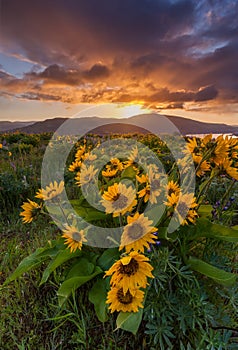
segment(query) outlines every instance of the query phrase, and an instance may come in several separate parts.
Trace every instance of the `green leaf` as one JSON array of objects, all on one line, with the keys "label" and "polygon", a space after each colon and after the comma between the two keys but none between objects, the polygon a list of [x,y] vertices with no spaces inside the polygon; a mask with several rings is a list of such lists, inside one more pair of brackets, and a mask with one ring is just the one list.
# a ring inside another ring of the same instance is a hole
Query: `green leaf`
[{"label": "green leaf", "polygon": [[143,309],[139,309],[139,311],[135,313],[131,312],[120,312],[117,317],[116,323],[117,327],[117,329],[120,328],[124,330],[128,331],[136,335],[137,332],[141,322],[142,321]]},{"label": "green leaf", "polygon": [[62,245],[50,247],[50,249],[48,245],[46,247],[38,248],[34,253],[23,259],[15,270],[7,279],[4,283],[5,286],[19,277],[24,273],[25,273],[30,270],[37,267],[45,261],[58,253],[59,247]]},{"label": "green leaf", "polygon": [[52,260],[44,271],[40,284],[41,285],[45,283],[48,279],[50,275],[54,270],[65,262],[76,257],[78,257],[83,254],[82,253],[79,249],[75,252],[71,253],[69,249],[65,249],[67,248],[65,246],[64,249],[59,251],[53,260]]},{"label": "green leaf", "polygon": [[109,269],[115,261],[117,261],[120,257],[120,253],[118,249],[119,248],[109,248],[108,250],[107,248],[99,258],[97,262],[98,265],[105,271]]},{"label": "green leaf", "polygon": [[89,292],[89,301],[93,303],[94,304],[94,308],[98,318],[101,322],[105,322],[108,318],[106,301],[107,297],[107,284],[105,280],[99,279],[101,280],[96,281],[95,283]]},{"label": "green leaf", "polygon": [[217,282],[226,286],[230,286],[234,284],[236,281],[236,275],[232,273],[228,272],[225,271],[211,265],[201,260],[194,257],[189,257],[188,261],[187,259],[187,264],[190,265],[191,269],[211,278]]},{"label": "green leaf", "polygon": [[85,258],[81,258],[75,262],[69,271],[66,278],[67,279],[74,277],[81,276],[87,276],[92,274],[94,270],[95,266],[94,264],[90,262]]},{"label": "green leaf", "polygon": [[197,221],[195,229],[195,233],[191,238],[192,240],[201,237],[213,238],[230,242],[238,242],[238,231],[229,227],[217,224],[212,223],[208,220],[203,218],[199,218]]},{"label": "green leaf", "polygon": [[86,276],[82,276],[72,277],[64,281],[60,287],[57,293],[58,297],[59,305],[62,306],[63,304],[72,293],[78,288],[85,283],[92,279],[96,276],[102,272],[102,270],[97,266],[96,265],[95,271],[90,275]]},{"label": "green leaf", "polygon": [[89,208],[87,211],[87,216],[86,214],[85,219],[88,223],[89,222],[97,220],[105,220],[106,216],[107,218],[107,214],[105,214],[105,213],[98,210],[93,209]]},{"label": "green leaf", "polygon": [[136,175],[136,171],[134,170],[133,166],[130,166],[128,167],[124,170],[122,171],[121,176],[122,180],[124,178],[134,179]]},{"label": "green leaf", "polygon": [[212,205],[200,205],[199,210],[198,208],[198,213],[200,217],[207,217],[211,215],[212,207]]}]

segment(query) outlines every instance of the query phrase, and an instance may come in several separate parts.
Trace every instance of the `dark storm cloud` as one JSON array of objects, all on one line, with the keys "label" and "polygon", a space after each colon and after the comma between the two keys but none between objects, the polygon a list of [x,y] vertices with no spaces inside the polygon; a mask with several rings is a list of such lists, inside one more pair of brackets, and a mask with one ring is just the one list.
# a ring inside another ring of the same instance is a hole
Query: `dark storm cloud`
[{"label": "dark storm cloud", "polygon": [[26,73],[25,78],[28,79],[37,79],[41,80],[42,79],[46,82],[54,82],[58,84],[67,85],[78,85],[83,83],[83,81],[94,80],[100,80],[109,76],[110,72],[108,68],[104,65],[100,64],[94,64],[91,68],[86,70],[74,69],[68,69],[58,65],[59,64],[54,64],[49,66],[45,69],[39,73],[35,72]]},{"label": "dark storm cloud", "polygon": [[218,94],[218,92],[214,86],[209,86],[202,89],[201,89],[196,93],[195,98],[195,102],[198,102],[211,100],[216,98]]},{"label": "dark storm cloud", "polygon": [[108,77],[110,73],[108,68],[104,65],[100,64],[95,64],[88,70],[82,73],[83,76],[90,80],[98,79],[103,78],[104,78]]},{"label": "dark storm cloud", "polygon": [[[112,102],[118,102],[143,101],[143,100],[147,102],[147,107],[148,105],[152,108],[161,109],[182,109],[185,107],[184,104],[186,102],[198,102],[211,101],[217,97],[218,93],[214,86],[208,86],[199,89],[198,91],[171,91],[167,88],[159,89],[155,92],[146,95],[144,94],[137,94],[132,91],[128,89],[128,93],[124,93],[125,89],[117,92],[116,98],[115,96]],[[154,92],[154,86],[153,89]]]},{"label": "dark storm cloud", "polygon": [[149,0],[115,0],[111,1],[105,0],[100,1],[94,0],[87,1],[83,0],[78,1],[72,0],[65,1],[60,0],[56,2],[45,0],[34,3],[30,0],[2,0],[2,26],[3,40],[19,44],[33,60],[38,59],[43,63],[47,65],[57,58],[57,63],[67,63],[86,59],[91,55],[104,55],[113,54],[112,50],[116,50],[116,53],[141,53],[152,50],[157,50],[159,45],[158,40],[163,39],[166,35],[170,36],[174,34],[185,30],[192,25],[194,17],[194,6],[192,0],[184,0],[176,2]]},{"label": "dark storm cloud", "polygon": [[59,100],[75,103],[93,101],[143,101],[148,104],[165,103],[170,108],[182,108],[185,102],[200,102],[223,99],[238,101],[238,72],[237,68],[238,56],[238,25],[237,20],[238,2],[231,0],[203,0],[199,1],[189,0],[87,0],[64,0],[52,1],[46,0],[33,2],[32,0],[2,0],[1,27],[0,36],[3,50],[13,53],[19,53],[42,67],[40,72],[25,72],[22,79],[4,76],[1,80],[2,89],[8,93],[19,93],[24,88],[21,98],[58,101]]}]

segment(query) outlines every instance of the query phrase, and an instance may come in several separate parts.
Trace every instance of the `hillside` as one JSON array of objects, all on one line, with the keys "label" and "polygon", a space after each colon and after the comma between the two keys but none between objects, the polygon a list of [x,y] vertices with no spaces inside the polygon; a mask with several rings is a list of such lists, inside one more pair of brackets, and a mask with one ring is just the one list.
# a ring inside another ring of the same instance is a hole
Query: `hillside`
[{"label": "hillside", "polygon": [[34,122],[33,121],[29,122],[16,122],[4,121],[0,121],[0,132],[3,132],[13,130],[19,128],[27,127],[28,126],[32,124],[34,124]]},{"label": "hillside", "polygon": [[[22,132],[33,133],[54,132],[58,129],[59,134],[84,134],[88,132],[101,133],[99,134],[122,133],[131,133],[146,132],[163,133],[175,133],[179,132],[184,135],[189,134],[206,134],[211,133],[215,134],[222,133],[238,133],[238,126],[233,126],[224,124],[200,122],[191,119],[174,116],[166,116],[155,114],[144,114],[122,119],[110,118],[87,117],[77,118],[73,118],[69,119],[65,118],[60,118],[48,119],[25,126],[22,127],[18,125],[14,129]],[[63,128],[61,131],[60,127],[64,122]],[[14,130],[12,128],[7,130]]]}]

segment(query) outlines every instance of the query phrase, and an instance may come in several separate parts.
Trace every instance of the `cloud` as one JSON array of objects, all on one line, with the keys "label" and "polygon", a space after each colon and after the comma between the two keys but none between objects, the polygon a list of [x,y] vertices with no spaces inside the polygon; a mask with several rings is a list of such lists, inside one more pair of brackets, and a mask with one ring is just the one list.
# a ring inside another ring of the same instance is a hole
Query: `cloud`
[{"label": "cloud", "polygon": [[238,102],[238,72],[237,68],[238,54],[238,23],[236,17],[238,6],[237,1],[220,0],[216,1],[204,0],[197,2],[190,0],[163,0],[159,1],[147,0],[117,0],[109,1],[59,0],[55,2],[43,0],[34,3],[30,0],[2,0],[1,39],[3,49],[15,57],[20,56],[38,65],[36,71],[24,72],[22,78],[17,78],[4,72],[4,65],[0,73],[1,92],[29,100],[60,101],[69,103],[94,102],[125,102],[138,101],[150,106],[162,105],[170,109],[183,108],[186,102],[203,104],[207,101],[223,102],[228,101],[232,103]]},{"label": "cloud", "polygon": [[194,101],[197,102],[206,101],[214,99],[217,97],[218,93],[217,89],[213,86],[209,86],[204,88],[199,89],[199,90],[196,94]]}]

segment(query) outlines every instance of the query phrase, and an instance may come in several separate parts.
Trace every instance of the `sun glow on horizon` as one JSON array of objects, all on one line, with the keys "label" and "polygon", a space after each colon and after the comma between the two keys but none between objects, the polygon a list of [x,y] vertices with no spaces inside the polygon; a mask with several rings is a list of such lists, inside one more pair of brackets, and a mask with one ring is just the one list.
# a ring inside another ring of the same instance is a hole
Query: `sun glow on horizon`
[{"label": "sun glow on horizon", "polygon": [[131,104],[124,104],[121,106],[119,105],[118,107],[120,111],[121,118],[128,118],[137,115],[143,114],[147,114],[152,112],[152,110],[145,107],[141,104],[133,103],[129,103]]},{"label": "sun glow on horizon", "polygon": [[118,104],[112,103],[109,103],[105,104],[97,104],[82,110],[78,113],[77,113],[73,116],[74,118],[83,117],[92,117],[111,118],[115,118],[119,119],[132,117],[138,115],[152,113],[152,110],[143,106],[142,104],[136,103],[122,103]]}]

